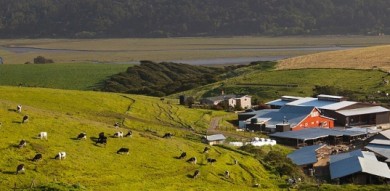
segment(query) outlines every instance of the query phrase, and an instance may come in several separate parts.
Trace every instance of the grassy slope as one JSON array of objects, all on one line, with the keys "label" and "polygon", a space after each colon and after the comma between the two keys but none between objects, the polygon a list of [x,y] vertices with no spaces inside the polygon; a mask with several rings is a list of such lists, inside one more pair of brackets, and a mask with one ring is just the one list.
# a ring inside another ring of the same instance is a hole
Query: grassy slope
[{"label": "grassy slope", "polygon": [[361,48],[346,50],[339,51],[325,52],[296,57],[288,59],[282,60],[278,65],[278,69],[287,69],[310,68],[346,68],[369,69],[375,67],[381,68],[385,70],[390,70],[390,46],[388,45],[386,46],[377,46],[365,48]]},{"label": "grassy slope", "polygon": [[[388,87],[380,84],[382,81],[382,77],[388,79],[390,78],[386,73],[375,70],[334,69],[310,69],[290,70],[260,71],[252,68],[252,71],[248,71],[239,76],[223,81],[184,92],[181,94],[199,96],[206,95],[219,94],[221,89],[224,89],[226,93],[248,94],[253,95],[261,100],[266,101],[285,95],[304,96],[310,96],[313,94],[312,90],[315,85],[329,85],[351,90],[358,92],[363,96],[364,94],[368,95],[378,91],[388,91]],[[297,84],[299,87],[268,86],[260,85],[239,85],[240,83],[271,84],[279,85],[288,84]],[[171,96],[174,97],[179,94]],[[245,70],[251,70],[250,68]]]},{"label": "grassy slope", "polygon": [[26,65],[0,65],[0,85],[7,85],[16,86],[20,83],[30,86],[34,86],[52,88],[86,90],[91,90],[100,82],[104,80],[109,76],[125,71],[131,65],[127,64],[38,64],[30,64]]},{"label": "grassy slope", "polygon": [[[51,182],[85,187],[89,190],[199,190],[214,190],[218,189],[245,190],[251,189],[254,182],[260,182],[265,189],[276,189],[280,182],[267,172],[256,160],[251,157],[217,147],[213,148],[209,154],[205,155],[201,154],[204,144],[183,138],[194,133],[176,128],[182,125],[193,127],[196,132],[206,129],[209,117],[226,114],[201,110],[189,110],[174,104],[170,105],[162,102],[156,98],[142,96],[113,94],[106,93],[57,90],[34,88],[22,88],[0,87],[1,96],[0,103],[0,120],[3,124],[0,130],[2,137],[0,141],[0,190],[10,189],[16,183],[18,187],[29,186],[33,179],[37,185],[47,184]],[[94,136],[103,131],[112,135],[116,130],[112,126],[114,121],[125,120],[126,127],[120,129],[129,128],[135,130],[132,138],[117,139],[109,138],[107,147],[95,146],[89,138]],[[199,164],[193,165],[173,158],[178,155],[185,150],[189,156],[194,156],[198,158]],[[26,175],[14,175],[15,167],[22,162],[26,165]],[[52,159],[58,151],[67,151],[67,160],[59,161]],[[79,141],[71,139],[84,130],[89,135],[87,140]],[[116,155],[116,150],[121,147],[130,147],[130,155]],[[20,139],[25,139],[29,142],[27,148],[20,149],[14,148]],[[34,137],[41,131],[48,131],[48,141],[40,140]],[[38,152],[44,155],[43,161],[37,162],[28,161]],[[172,132],[177,135],[171,139],[163,139],[159,137],[166,132]],[[207,164],[205,160],[207,156],[215,158],[219,161],[212,166]],[[194,180],[189,177],[196,169],[200,169],[201,175],[198,179]],[[23,111],[21,115],[11,110],[18,104],[23,104]],[[25,124],[18,124],[25,113],[31,117],[29,122]],[[221,174],[228,169],[232,174],[232,179],[225,179]],[[229,165],[234,158],[238,159],[242,165]],[[181,119],[180,123],[167,116],[172,112],[175,119]]]}]

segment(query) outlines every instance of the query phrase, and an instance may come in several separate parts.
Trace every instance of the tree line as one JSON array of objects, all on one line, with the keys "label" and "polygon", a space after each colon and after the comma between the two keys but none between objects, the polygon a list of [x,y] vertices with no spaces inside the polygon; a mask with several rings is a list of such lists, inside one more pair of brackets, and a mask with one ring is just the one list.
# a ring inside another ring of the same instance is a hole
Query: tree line
[{"label": "tree line", "polygon": [[390,33],[390,10],[390,1],[386,0],[256,0],[158,0],[84,0],[80,1],[68,0],[0,0],[0,38],[40,38],[44,37],[57,38],[95,38],[118,37],[165,37],[188,36],[218,36],[241,35],[306,35],[329,34],[369,34]]}]

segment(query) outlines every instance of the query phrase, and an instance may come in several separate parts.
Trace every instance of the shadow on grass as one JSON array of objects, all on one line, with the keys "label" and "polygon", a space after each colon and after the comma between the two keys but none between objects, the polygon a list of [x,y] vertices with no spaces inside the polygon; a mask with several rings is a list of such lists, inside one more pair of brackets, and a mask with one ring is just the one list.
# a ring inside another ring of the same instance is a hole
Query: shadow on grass
[{"label": "shadow on grass", "polygon": [[2,172],[3,174],[16,175],[16,172],[14,171],[4,171]]},{"label": "shadow on grass", "polygon": [[12,123],[22,124],[22,122],[20,121],[12,121]]},{"label": "shadow on grass", "polygon": [[193,175],[189,174],[185,175],[189,178],[193,179],[194,178]]},{"label": "shadow on grass", "polygon": [[15,109],[8,109],[8,111],[13,112],[17,112],[17,110]]},{"label": "shadow on grass", "polygon": [[75,141],[80,139],[76,138],[70,138],[71,140],[75,140]]}]

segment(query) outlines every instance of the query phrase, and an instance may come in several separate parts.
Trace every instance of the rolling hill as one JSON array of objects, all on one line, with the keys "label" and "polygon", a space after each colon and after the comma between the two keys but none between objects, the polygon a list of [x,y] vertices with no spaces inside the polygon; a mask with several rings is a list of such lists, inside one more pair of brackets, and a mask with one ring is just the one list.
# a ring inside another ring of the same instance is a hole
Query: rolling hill
[{"label": "rolling hill", "polygon": [[281,70],[288,69],[318,68],[341,68],[362,69],[366,69],[379,68],[385,70],[390,70],[390,44],[385,46],[376,46],[364,48],[360,48],[345,50],[338,51],[324,52],[318,53],[295,57],[283,60],[277,65],[277,69]]},{"label": "rolling hill", "polygon": [[[205,145],[200,142],[200,134],[208,128],[210,117],[226,115],[226,113],[205,110],[189,109],[179,106],[172,100],[161,100],[157,98],[136,95],[33,88],[0,87],[1,96],[0,101],[0,120],[2,124],[0,131],[2,135],[0,142],[0,190],[8,190],[14,188],[28,188],[32,185],[39,190],[47,189],[60,190],[214,190],[251,190],[253,184],[260,183],[263,189],[276,190],[285,183],[279,178],[266,170],[255,158],[250,155],[221,147],[213,147],[208,154],[201,154]],[[99,132],[105,132],[109,137],[107,146],[96,146],[93,141],[97,136]],[[198,164],[194,165],[175,158],[183,151],[187,151],[187,156],[197,156]],[[133,138],[110,138],[117,131],[126,131],[129,129],[133,130]],[[16,166],[22,163],[26,166],[26,174],[15,175]],[[60,161],[52,158],[60,151],[64,151],[68,154],[65,160]],[[115,152],[122,147],[127,147],[131,150],[129,155],[119,155]],[[36,139],[37,134],[42,131],[48,132],[48,141]],[[16,146],[22,138],[27,140],[27,147],[19,150]],[[43,154],[43,160],[36,162],[30,161],[37,152]],[[78,140],[74,139],[81,132],[87,132],[88,140]],[[218,162],[212,165],[207,164],[206,157],[216,158]],[[174,133],[174,137],[170,139],[161,138],[163,134],[168,132]],[[18,113],[13,110],[18,103],[23,105],[22,113]],[[201,173],[200,177],[192,180],[191,176],[198,168]],[[21,123],[22,115],[30,115],[30,120],[26,123]],[[227,179],[222,175],[225,170],[230,170],[231,178]],[[113,124],[118,121],[124,124],[118,129],[114,129]],[[239,165],[230,165],[235,158],[239,161]]]}]

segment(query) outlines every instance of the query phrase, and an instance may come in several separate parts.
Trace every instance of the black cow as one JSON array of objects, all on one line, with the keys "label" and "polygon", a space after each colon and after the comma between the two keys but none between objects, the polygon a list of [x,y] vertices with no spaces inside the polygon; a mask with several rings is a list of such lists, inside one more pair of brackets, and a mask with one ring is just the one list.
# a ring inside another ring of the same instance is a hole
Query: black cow
[{"label": "black cow", "polygon": [[27,115],[25,115],[22,120],[22,123],[24,123],[28,121],[29,120],[29,116]]},{"label": "black cow", "polygon": [[34,161],[38,161],[42,159],[42,154],[38,153],[39,154],[36,154],[32,160],[32,161],[36,162]]},{"label": "black cow", "polygon": [[27,142],[25,140],[21,140],[18,146],[18,148],[22,148],[26,146]]},{"label": "black cow", "polygon": [[105,138],[104,132],[100,132],[102,133],[99,133],[99,139],[103,138],[104,136]]},{"label": "black cow", "polygon": [[77,137],[78,140],[85,139],[87,138],[87,134],[83,132],[84,133],[80,133]]},{"label": "black cow", "polygon": [[203,151],[203,153],[209,153],[207,152],[211,149],[209,147],[205,147]]},{"label": "black cow", "polygon": [[165,133],[163,137],[164,138],[170,138],[174,135],[171,133]]},{"label": "black cow", "polygon": [[129,154],[129,148],[120,148],[117,152],[117,154]]},{"label": "black cow", "polygon": [[212,164],[216,162],[216,159],[208,158],[207,157],[207,162]]},{"label": "black cow", "polygon": [[18,174],[22,172],[24,173],[25,171],[24,164],[20,164],[17,166],[16,173],[17,174]]},{"label": "black cow", "polygon": [[196,157],[192,157],[186,161],[194,164],[198,163],[197,162],[197,161]]},{"label": "black cow", "polygon": [[132,135],[132,131],[130,129],[126,135],[123,136],[125,137],[129,137],[127,136],[131,137]]},{"label": "black cow", "polygon": [[193,175],[192,178],[194,178],[194,179],[198,177],[200,175],[200,171],[198,170],[196,170]]},{"label": "black cow", "polygon": [[186,152],[182,152],[180,156],[177,158],[180,159],[187,157],[186,156]]},{"label": "black cow", "polygon": [[102,144],[106,145],[107,143],[107,137],[104,136],[104,137],[98,139],[95,144]]}]

